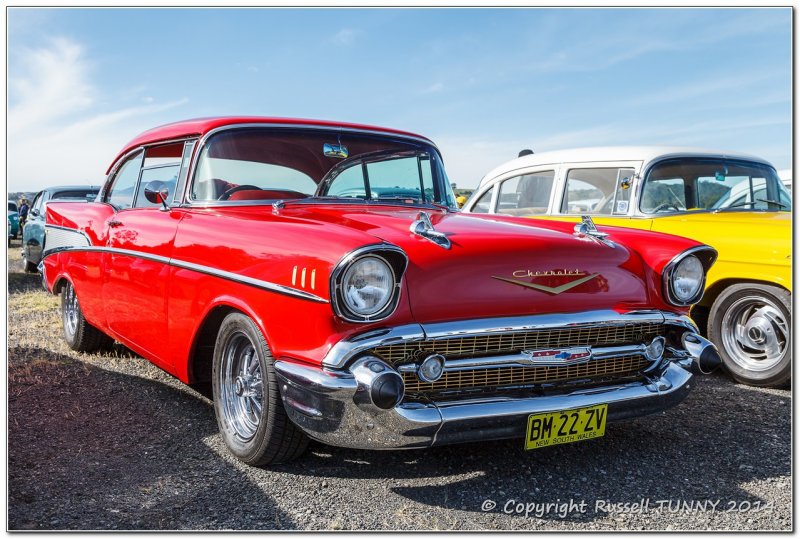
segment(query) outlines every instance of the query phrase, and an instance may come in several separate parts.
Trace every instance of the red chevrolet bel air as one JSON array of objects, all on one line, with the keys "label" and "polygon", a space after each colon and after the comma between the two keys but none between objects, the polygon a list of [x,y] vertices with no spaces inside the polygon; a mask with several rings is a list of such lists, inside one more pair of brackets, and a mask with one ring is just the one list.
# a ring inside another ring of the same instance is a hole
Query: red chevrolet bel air
[{"label": "red chevrolet bel air", "polygon": [[607,422],[661,411],[685,398],[694,372],[707,372],[720,363],[715,347],[700,336],[686,312],[702,295],[705,277],[717,254],[712,248],[688,239],[637,230],[595,226],[589,217],[578,225],[498,215],[465,215],[458,212],[438,148],[425,137],[390,129],[322,121],[237,117],[190,120],[155,128],[132,140],[111,163],[106,183],[93,204],[48,204],[42,270],[48,291],[61,295],[65,339],[74,350],[99,351],[118,341],[188,384],[210,384],[221,435],[231,452],[247,464],[262,465],[286,461],[303,453],[309,437],[332,445],[361,448],[409,448],[492,439],[519,438],[528,449],[604,436]]}]

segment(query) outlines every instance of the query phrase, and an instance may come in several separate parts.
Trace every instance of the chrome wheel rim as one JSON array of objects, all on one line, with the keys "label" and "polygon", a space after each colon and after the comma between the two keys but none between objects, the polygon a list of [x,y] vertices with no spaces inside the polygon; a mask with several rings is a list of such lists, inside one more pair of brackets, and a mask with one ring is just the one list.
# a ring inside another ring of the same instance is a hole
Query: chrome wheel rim
[{"label": "chrome wheel rim", "polygon": [[77,297],[73,286],[67,285],[64,291],[65,296],[64,301],[64,311],[63,315],[65,327],[69,335],[75,335],[77,328],[79,307]]},{"label": "chrome wheel rim", "polygon": [[772,368],[781,362],[787,353],[789,341],[789,322],[776,304],[767,298],[759,296],[746,296],[735,301],[724,313],[722,327],[722,339],[725,350],[735,363],[746,370],[761,372]]},{"label": "chrome wheel rim", "polygon": [[237,437],[246,442],[253,438],[259,426],[263,404],[263,381],[261,365],[255,347],[249,337],[242,332],[236,332],[228,338],[222,353],[221,394],[224,412]]}]

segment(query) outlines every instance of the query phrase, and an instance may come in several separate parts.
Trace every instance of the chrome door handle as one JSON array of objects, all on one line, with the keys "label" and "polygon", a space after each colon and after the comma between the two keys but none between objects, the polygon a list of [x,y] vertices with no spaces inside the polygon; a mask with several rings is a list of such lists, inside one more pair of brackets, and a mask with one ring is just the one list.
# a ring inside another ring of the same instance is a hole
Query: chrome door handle
[{"label": "chrome door handle", "polygon": [[122,225],[124,224],[120,221],[114,219],[110,219],[112,220],[107,221],[107,225],[112,228],[117,227]]}]

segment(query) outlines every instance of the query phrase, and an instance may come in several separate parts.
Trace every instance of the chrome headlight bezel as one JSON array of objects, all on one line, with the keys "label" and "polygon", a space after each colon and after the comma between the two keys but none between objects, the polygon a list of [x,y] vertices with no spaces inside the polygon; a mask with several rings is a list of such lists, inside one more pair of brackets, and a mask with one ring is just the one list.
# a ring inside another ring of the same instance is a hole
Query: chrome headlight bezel
[{"label": "chrome headlight bezel", "polygon": [[[717,251],[709,246],[704,245],[691,248],[684,251],[675,256],[665,267],[662,273],[662,279],[663,291],[666,301],[674,306],[684,307],[693,305],[699,302],[702,298],[704,293],[707,274],[717,257]],[[695,257],[700,263],[703,270],[703,274],[700,280],[698,289],[694,295],[687,299],[683,300],[679,298],[675,291],[675,274],[680,265],[690,257]]]},{"label": "chrome headlight bezel", "polygon": [[[396,309],[400,298],[402,277],[408,263],[407,256],[403,250],[396,246],[389,244],[380,244],[363,247],[355,250],[343,257],[336,266],[331,274],[330,285],[331,305],[336,316],[348,322],[365,323],[380,321],[392,315]],[[345,277],[353,266],[363,260],[370,258],[375,258],[386,264],[392,273],[393,283],[388,302],[375,312],[368,314],[361,314],[353,311],[347,303],[343,287]]]}]

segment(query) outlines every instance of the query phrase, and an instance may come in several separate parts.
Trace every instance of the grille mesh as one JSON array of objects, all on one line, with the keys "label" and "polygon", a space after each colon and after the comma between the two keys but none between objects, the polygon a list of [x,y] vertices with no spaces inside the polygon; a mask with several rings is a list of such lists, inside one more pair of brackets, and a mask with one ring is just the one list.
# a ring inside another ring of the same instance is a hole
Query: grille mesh
[{"label": "grille mesh", "polygon": [[665,325],[660,323],[631,323],[617,325],[564,328],[474,336],[406,343],[376,347],[371,352],[388,362],[395,365],[413,360],[421,354],[439,353],[449,359],[475,358],[530,350],[571,347],[576,346],[607,346],[648,342],[657,336],[665,333]]},{"label": "grille mesh", "polygon": [[649,361],[639,355],[631,355],[590,361],[582,364],[563,366],[520,366],[476,369],[446,372],[437,382],[429,383],[421,381],[415,373],[403,373],[406,393],[423,393],[462,389],[475,389],[500,388],[507,386],[538,384],[608,376],[619,376],[636,374],[650,365]]}]

